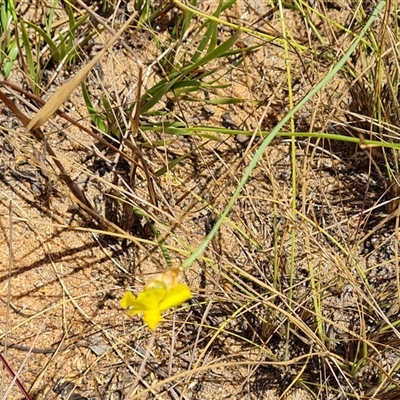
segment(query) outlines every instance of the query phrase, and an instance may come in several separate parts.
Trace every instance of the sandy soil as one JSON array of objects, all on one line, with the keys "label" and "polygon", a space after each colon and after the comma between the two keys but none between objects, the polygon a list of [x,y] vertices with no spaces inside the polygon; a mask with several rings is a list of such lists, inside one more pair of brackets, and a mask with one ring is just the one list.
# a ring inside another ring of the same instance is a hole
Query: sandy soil
[{"label": "sandy soil", "polygon": [[[294,327],[288,356],[281,321],[268,305],[282,306],[282,299],[265,289],[278,278],[283,293],[287,292],[291,256],[296,258],[294,277],[294,312],[306,327],[311,321],[305,310],[310,308],[310,263],[324,294],[325,315],[332,323],[330,348],[342,356],[341,343],[349,340],[345,329],[355,329],[360,294],[354,289],[344,256],[320,229],[352,247],[356,238],[372,229],[368,222],[360,221],[360,212],[376,204],[384,192],[385,183],[377,176],[368,176],[365,152],[355,147],[298,140],[296,147],[299,216],[291,213],[292,176],[289,139],[276,139],[264,154],[223,228],[203,255],[184,275],[195,298],[173,314],[168,314],[154,337],[139,318],[128,318],[118,304],[127,287],[137,292],[152,275],[168,266],[153,235],[146,228],[146,221],[138,216],[128,232],[135,241],[109,237],[98,222],[76,206],[51,159],[11,112],[0,102],[0,337],[4,358],[34,399],[226,399],[278,399],[284,392],[287,399],[312,399],[305,389],[290,385],[297,380],[301,363],[309,362],[300,380],[313,382],[318,377],[334,383],[336,374],[307,354],[323,350],[313,346]],[[205,237],[229,199],[261,141],[215,133],[219,141],[175,135],[168,146],[141,148],[149,170],[154,173],[187,151],[202,146],[168,172],[153,179],[160,207],[153,209],[144,172],[137,168],[136,205],[155,217],[160,235],[170,248],[171,263],[177,267]],[[208,98],[229,97],[265,101],[263,107],[255,107],[250,101],[234,105],[203,105],[180,98],[162,99],[156,108],[191,124],[217,126],[246,130],[271,129],[289,109],[285,58],[283,48],[267,42],[246,56],[243,64],[214,62],[227,88],[209,90]],[[120,206],[111,199],[121,189],[128,173],[126,163],[116,163],[117,155],[85,133],[58,117],[44,128],[46,139],[69,174],[98,213],[118,225],[123,224]],[[86,81],[95,106],[101,107],[100,97],[104,93],[124,111],[135,99],[138,71],[136,61],[119,45],[102,59]],[[345,120],[342,105],[349,100],[344,79],[337,78],[295,117],[296,131],[323,130]],[[353,252],[375,279],[375,292],[394,281],[392,224],[386,236],[379,231]],[[144,91],[163,78],[162,67],[154,61],[160,54],[148,31],[133,27],[123,38],[142,60],[145,72]],[[279,37],[282,27],[277,16],[260,19],[270,8],[266,3],[240,0],[223,15],[228,21],[258,27]],[[313,62],[312,55],[301,58],[293,51],[290,57],[295,102],[302,98],[331,66]],[[300,44],[315,40],[300,14],[285,9],[287,29]],[[91,125],[81,92],[78,88],[64,107],[67,113],[86,127]],[[23,396],[4,370],[1,375],[2,398],[19,399]],[[44,96],[46,100],[79,69],[79,65],[58,73]],[[324,21],[314,19],[327,43],[351,43],[349,38],[324,29]],[[149,131],[134,134],[137,143],[171,139],[170,135]],[[350,12],[342,5],[324,11],[334,20],[345,25]],[[196,39],[190,36],[174,56],[178,63],[184,53],[192,51]],[[84,53],[91,57],[108,37],[104,33]],[[132,388],[150,342],[152,345],[137,388]],[[215,11],[216,1],[202,1],[198,6],[207,13]],[[31,118],[33,113],[15,94],[8,94]],[[292,255],[291,227],[297,226],[296,253]],[[260,39],[242,34],[241,39],[245,45],[260,43]],[[143,116],[143,124],[160,122],[163,116]],[[16,70],[11,81],[22,86],[25,78]],[[168,31],[160,31],[159,41],[167,41]],[[232,30],[221,31],[221,39],[232,34]],[[334,398],[332,393],[320,393],[320,398]],[[346,387],[344,375],[337,378]],[[258,286],[248,275],[260,280]],[[203,91],[192,96],[205,96]]]}]

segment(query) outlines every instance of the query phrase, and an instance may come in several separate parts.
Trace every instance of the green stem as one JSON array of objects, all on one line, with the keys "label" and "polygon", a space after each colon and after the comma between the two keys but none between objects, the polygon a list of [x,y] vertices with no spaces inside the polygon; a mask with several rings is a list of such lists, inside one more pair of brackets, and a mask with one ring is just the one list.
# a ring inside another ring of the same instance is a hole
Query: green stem
[{"label": "green stem", "polygon": [[329,74],[324,77],[293,109],[289,111],[264,140],[258,149],[246,170],[240,182],[222,214],[204,240],[199,246],[182,264],[182,269],[187,269],[200,255],[204,251],[218,231],[224,220],[230,212],[237,199],[253,170],[269,145],[278,133],[291,118],[309,101],[325,86],[329,83],[345,64],[356,48],[359,43],[368,31],[371,25],[375,21],[387,1],[381,0],[370,17],[358,36],[354,40],[352,44],[344,55],[332,69]]}]

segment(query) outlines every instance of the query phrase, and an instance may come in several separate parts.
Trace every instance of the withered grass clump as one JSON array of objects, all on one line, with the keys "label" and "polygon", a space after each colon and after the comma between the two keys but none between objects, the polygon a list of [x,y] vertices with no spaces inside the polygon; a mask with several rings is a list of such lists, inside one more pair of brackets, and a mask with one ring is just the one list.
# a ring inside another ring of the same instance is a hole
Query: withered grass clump
[{"label": "withered grass clump", "polygon": [[382,194],[385,194],[388,201],[386,208],[388,214],[395,212],[400,204],[398,197],[400,193],[399,152],[397,148],[390,148],[391,143],[400,144],[400,95],[399,66],[392,56],[397,54],[397,49],[393,48],[387,51],[390,55],[376,59],[367,70],[361,73],[355,73],[356,77],[352,83],[350,80],[350,89],[349,112],[347,116],[350,130],[362,139],[376,140],[385,143],[387,147],[366,146],[360,145],[370,156],[374,170],[384,178],[385,185],[382,189]]},{"label": "withered grass clump", "polygon": [[[10,374],[22,367],[17,384],[33,388],[25,396],[51,398],[65,386],[64,397],[203,400],[230,397],[234,399],[380,399],[394,397],[398,390],[400,357],[398,324],[399,264],[398,240],[391,223],[364,234],[366,214],[375,212],[384,202],[381,194],[386,193],[391,209],[397,209],[397,149],[399,133],[397,45],[387,39],[397,35],[392,3],[380,1],[372,10],[344,2],[273,2],[246,0],[212,1],[42,1],[43,6],[9,2],[16,10],[0,8],[0,62],[6,61],[11,76],[0,81],[1,112],[12,121],[12,130],[0,118],[0,246],[1,320],[0,341],[7,349],[5,362]],[[47,177],[48,202],[26,191],[33,174],[11,170],[23,162]],[[193,297],[181,307],[172,290],[170,302],[157,276],[162,271],[179,272],[184,298]],[[328,125],[327,109],[348,115],[343,131],[327,132],[320,128]],[[363,169],[343,154],[354,143],[363,149]],[[384,186],[366,200],[376,174],[381,175]],[[20,31],[21,41],[17,47],[5,44]],[[0,399],[15,388],[0,384]],[[135,315],[141,313],[154,333]],[[10,57],[10,50],[19,50],[17,57]],[[129,319],[120,306],[128,308]]]}]

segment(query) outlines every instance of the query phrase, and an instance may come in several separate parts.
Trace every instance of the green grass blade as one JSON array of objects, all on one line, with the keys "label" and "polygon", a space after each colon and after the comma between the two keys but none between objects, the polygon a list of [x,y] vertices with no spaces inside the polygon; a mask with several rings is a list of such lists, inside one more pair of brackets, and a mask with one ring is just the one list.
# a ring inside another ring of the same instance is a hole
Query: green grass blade
[{"label": "green grass blade", "polygon": [[0,4],[0,65],[6,78],[8,77],[17,58],[19,53],[19,45],[18,40],[15,36],[14,30],[12,24],[17,22],[17,17],[13,0],[9,0]]},{"label": "green grass blade", "polygon": [[287,122],[310,100],[326,85],[330,82],[333,78],[341,69],[352,54],[361,40],[366,34],[386,3],[386,1],[380,1],[376,7],[361,31],[345,54],[324,78],[288,113],[281,120],[264,140],[253,157],[233,195],[231,197],[224,211],[204,240],[200,245],[182,264],[183,269],[187,268],[201,255],[218,231],[223,222],[230,212],[233,206],[256,165],[268,146]]},{"label": "green grass blade", "polygon": [[223,56],[226,51],[234,44],[237,39],[237,34],[235,34],[211,52],[195,63],[185,68],[184,67],[180,73],[174,73],[169,77],[161,81],[148,91],[142,98],[144,104],[141,109],[142,114],[148,112],[153,106],[159,102],[161,98],[171,90],[175,84],[183,79],[189,73],[215,59]]},{"label": "green grass blade", "polygon": [[59,0],[54,0],[50,7],[48,16],[47,17],[45,20],[46,33],[50,36],[51,35],[51,31],[55,16],[55,11],[58,5]]},{"label": "green grass blade", "polygon": [[97,110],[93,105],[90,98],[87,88],[86,84],[83,82],[81,84],[82,92],[86,106],[92,121],[97,128],[101,131],[105,133],[109,132],[108,131],[107,125],[103,122],[102,118],[102,114],[99,114]]},{"label": "green grass blade", "polygon": [[24,20],[24,22],[37,32],[43,39],[46,42],[50,49],[52,56],[55,60],[55,61],[60,62],[62,59],[58,47],[49,34],[41,28],[27,20]]},{"label": "green grass blade", "polygon": [[[184,18],[181,26],[180,39],[183,40],[189,27],[190,26],[193,15],[194,14],[190,11],[187,11]],[[194,7],[198,6],[197,5],[197,0],[192,0],[191,5]]]},{"label": "green grass blade", "polygon": [[35,64],[31,46],[25,24],[22,20],[20,25],[22,41],[25,50],[26,58],[27,65],[30,78],[34,83],[33,89],[36,94],[40,94],[40,86],[39,88],[40,78],[38,72],[39,67],[40,69],[39,63]]}]

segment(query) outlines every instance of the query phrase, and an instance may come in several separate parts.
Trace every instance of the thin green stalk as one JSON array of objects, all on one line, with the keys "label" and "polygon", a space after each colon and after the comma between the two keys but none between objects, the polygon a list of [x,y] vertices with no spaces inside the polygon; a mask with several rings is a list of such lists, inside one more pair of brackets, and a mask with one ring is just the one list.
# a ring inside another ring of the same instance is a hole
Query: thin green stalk
[{"label": "thin green stalk", "polygon": [[[287,81],[289,104],[289,110],[294,109],[291,71],[291,67],[289,55],[289,49],[286,26],[283,11],[282,2],[279,2],[279,8],[282,31],[284,42],[283,42],[285,58],[285,62]],[[292,195],[291,206],[292,210],[296,211],[297,185],[297,175],[296,152],[296,139],[293,135],[295,131],[294,118],[294,114],[292,114],[289,119],[291,138],[290,153],[291,151],[291,165]],[[291,251],[289,271],[289,280],[288,303],[291,308],[292,306],[295,265],[296,229],[296,215],[293,211],[293,221],[291,229]],[[290,320],[287,321],[285,359],[290,357],[289,353],[290,349],[289,347],[291,331],[290,324]]]},{"label": "thin green stalk", "polygon": [[[235,24],[229,22],[203,12],[195,8],[185,4],[178,0],[172,0],[180,9],[186,10],[194,14],[213,22],[230,27],[240,32],[241,31],[249,34],[255,36],[262,38],[269,41],[273,41],[281,44],[285,40],[258,31],[253,29],[248,28]],[[296,42],[290,42],[291,46],[295,48],[299,51],[303,51],[307,50],[307,47],[299,44]]]},{"label": "thin green stalk", "polygon": [[345,64],[369,29],[371,25],[375,20],[387,2],[382,0],[378,4],[358,36],[354,40],[352,44],[344,55],[326,76],[290,111],[289,111],[264,140],[261,144],[247,168],[236,189],[229,201],[225,209],[205,239],[200,245],[182,264],[182,269],[187,269],[203,252],[217,233],[226,217],[230,212],[238,197],[256,165],[272,141],[290,119],[327,84],[329,83]]},{"label": "thin green stalk", "polygon": [[[187,136],[195,134],[205,137],[211,140],[220,140],[217,136],[206,133],[202,134],[202,132],[208,132],[232,135],[243,134],[241,135],[251,136],[255,133],[251,131],[232,130],[216,126],[192,126],[184,127],[182,123],[162,123],[150,125],[141,125],[141,131],[153,131],[167,133],[169,134]],[[400,149],[400,143],[390,142],[385,142],[381,140],[373,140],[356,137],[347,136],[334,133],[318,132],[294,132],[280,131],[274,136],[284,138],[291,138],[291,136],[295,136],[297,138],[316,138],[327,140],[332,140],[355,144],[366,147],[370,146],[373,147],[395,149]],[[257,136],[264,138],[270,135],[272,131],[260,131]]]}]

